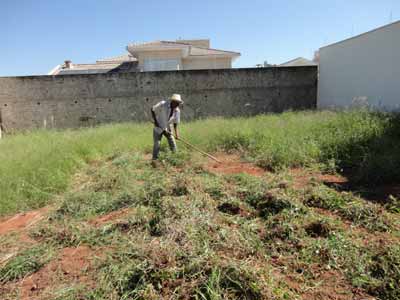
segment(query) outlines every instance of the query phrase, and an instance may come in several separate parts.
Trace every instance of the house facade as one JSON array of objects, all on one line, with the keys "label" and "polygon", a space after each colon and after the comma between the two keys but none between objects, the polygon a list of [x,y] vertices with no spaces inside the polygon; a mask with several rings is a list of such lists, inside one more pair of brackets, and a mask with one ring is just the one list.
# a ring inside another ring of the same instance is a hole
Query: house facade
[{"label": "house facade", "polygon": [[319,67],[318,108],[324,108],[349,107],[357,105],[367,105],[380,110],[400,110],[400,21],[398,21],[337,43],[320,48],[319,53]]},{"label": "house facade", "polygon": [[210,39],[199,39],[197,40],[156,41],[151,42],[130,44],[126,47],[127,53],[119,56],[99,60],[92,64],[74,64],[68,60],[62,65],[58,66],[48,73],[50,75],[80,74],[95,73],[124,72],[170,71],[175,70],[217,69],[225,69],[232,68],[232,62],[240,56],[240,53],[236,52],[210,48]]},{"label": "house facade", "polygon": [[281,64],[278,66],[283,66],[287,67],[294,66],[315,66],[319,65],[315,62],[311,60],[307,59],[303,57],[299,57]]}]

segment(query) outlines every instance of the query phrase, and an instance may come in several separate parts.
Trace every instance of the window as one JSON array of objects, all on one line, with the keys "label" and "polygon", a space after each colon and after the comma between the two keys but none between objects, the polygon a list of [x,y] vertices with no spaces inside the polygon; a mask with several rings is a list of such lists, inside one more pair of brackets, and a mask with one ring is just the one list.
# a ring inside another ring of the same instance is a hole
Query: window
[{"label": "window", "polygon": [[179,59],[144,59],[144,71],[160,71],[175,70],[179,70]]}]

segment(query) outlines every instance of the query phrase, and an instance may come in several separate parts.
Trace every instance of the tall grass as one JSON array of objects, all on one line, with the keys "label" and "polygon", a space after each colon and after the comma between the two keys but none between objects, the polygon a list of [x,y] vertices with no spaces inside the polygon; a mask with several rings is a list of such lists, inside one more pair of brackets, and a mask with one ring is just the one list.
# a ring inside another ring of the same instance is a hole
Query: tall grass
[{"label": "tall grass", "polygon": [[[231,119],[215,118],[182,124],[182,136],[191,142],[210,151],[241,151],[260,165],[272,169],[318,164],[351,172],[356,180],[380,182],[400,179],[400,127],[397,115],[381,114],[364,111],[351,111],[349,112],[289,112],[281,114],[263,115],[250,118],[239,118]],[[37,131],[8,137],[0,141],[0,215],[42,206],[66,189],[73,174],[88,162],[120,152],[135,151],[147,151],[151,149],[152,137],[151,124],[127,124],[109,125],[88,129],[57,131]]]},{"label": "tall grass", "polygon": [[333,112],[328,111],[314,112],[289,112],[281,114],[259,116],[251,118],[221,119],[213,119],[191,123],[187,130],[188,135],[192,141],[213,150],[221,149],[225,151],[240,150],[255,160],[258,164],[267,168],[276,169],[283,167],[295,167],[316,164],[321,164],[327,168],[335,168],[347,172],[356,182],[386,182],[400,178],[400,117],[396,114],[386,114],[359,110],[357,111]]},{"label": "tall grass", "polygon": [[151,126],[136,124],[122,124],[120,125],[109,125],[96,128],[60,131],[37,131],[8,137],[0,141],[0,214],[33,208],[41,207],[50,199],[54,198],[56,194],[65,190],[70,182],[71,175],[88,162],[123,151],[136,150],[143,150],[151,146]]}]

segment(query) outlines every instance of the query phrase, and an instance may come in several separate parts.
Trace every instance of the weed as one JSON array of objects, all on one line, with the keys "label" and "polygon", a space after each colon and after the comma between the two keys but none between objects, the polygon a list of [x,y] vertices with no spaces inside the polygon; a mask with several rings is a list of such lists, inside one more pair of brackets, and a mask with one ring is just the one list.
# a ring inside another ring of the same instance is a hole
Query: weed
[{"label": "weed", "polygon": [[328,237],[332,230],[332,229],[329,223],[322,221],[317,221],[309,224],[305,227],[305,231],[308,232],[306,233],[312,237],[324,237],[324,238]]},{"label": "weed", "polygon": [[[351,261],[356,259],[359,254],[359,249],[348,240],[343,234],[339,233],[335,233],[330,235],[325,239],[315,239],[306,247],[302,249],[301,254],[302,260],[309,263],[315,261],[325,264],[331,268],[335,268],[340,269],[345,266],[349,268],[357,269],[357,266],[353,264],[351,267],[347,265]],[[365,263],[360,255],[358,262],[361,263]],[[353,272],[353,270],[351,271],[348,269],[349,272]]]},{"label": "weed", "polygon": [[24,251],[8,261],[0,270],[0,283],[4,284],[4,283],[25,277],[26,276],[37,271],[50,259],[51,255],[51,251],[46,250],[43,246],[37,246]]},{"label": "weed", "polygon": [[148,223],[148,229],[151,236],[161,236],[165,230],[162,216],[159,215],[161,214],[156,214]]},{"label": "weed", "polygon": [[83,224],[80,222],[74,222],[70,220],[65,220],[64,222],[60,222],[53,224],[47,224],[33,230],[30,234],[34,239],[46,244],[67,247],[76,247],[82,244],[86,244],[92,246],[105,245],[111,241],[118,238],[117,234],[118,234],[117,228],[110,226],[106,226],[99,228],[94,228],[87,224]]},{"label": "weed", "polygon": [[388,299],[392,300],[400,298],[400,247],[398,245],[382,250],[373,255],[368,269],[372,277],[379,281],[373,286],[369,287],[370,292],[375,295],[382,299]]},{"label": "weed", "polygon": [[83,285],[75,285],[71,286],[68,286],[60,288],[54,292],[52,296],[54,300],[66,300],[87,299],[91,299],[91,294],[87,287]]},{"label": "weed", "polygon": [[174,179],[174,181],[172,191],[172,195],[175,196],[180,196],[187,195],[190,193],[188,187],[189,183],[188,178],[189,174],[184,174],[181,176],[176,176]]},{"label": "weed", "polygon": [[[148,153],[151,141],[146,125],[112,125],[75,131],[29,133],[25,136],[17,135],[1,142],[0,160],[6,158],[0,169],[0,213],[42,205],[48,201],[59,201],[55,212],[34,227],[30,234],[40,246],[41,255],[23,251],[3,265],[0,271],[2,283],[13,288],[16,281],[41,267],[54,248],[70,247],[79,245],[96,246],[105,251],[95,267],[96,288],[78,286],[78,281],[63,283],[53,296],[60,299],[172,299],[179,298],[202,299],[294,299],[306,297],[315,291],[293,288],[285,283],[286,276],[299,278],[305,288],[326,284],[313,275],[334,269],[332,274],[343,274],[357,291],[368,292],[380,299],[398,299],[400,253],[394,237],[398,236],[397,217],[397,199],[393,198],[382,208],[350,193],[340,192],[316,182],[307,190],[296,191],[286,179],[288,172],[276,173],[267,172],[260,178],[245,174],[221,176],[211,174],[196,166],[195,157],[185,150],[174,154],[167,151],[161,155],[161,167],[153,169],[143,157],[143,152]],[[360,180],[368,178],[378,182],[387,176],[374,176],[369,168],[373,165],[365,160],[379,162],[390,156],[392,165],[398,161],[392,150],[387,150],[383,156],[377,153],[375,139],[396,147],[398,136],[390,116],[365,112],[300,112],[250,118],[202,120],[183,127],[182,133],[190,142],[209,150],[240,151],[254,162],[276,171],[295,166],[309,166],[313,168],[353,170]],[[25,152],[33,158],[13,175],[12,171],[24,155],[16,148],[15,161],[9,149],[21,146],[25,141],[50,161],[38,161],[38,157],[28,146]],[[1,256],[8,257],[10,249],[21,249],[14,240],[18,233],[14,237],[5,237]],[[369,228],[369,232],[359,228],[347,230],[349,223]],[[70,175],[85,167],[74,179],[74,185],[69,185]],[[333,211],[335,218],[325,217],[324,209]],[[30,171],[34,166],[44,181],[43,185],[35,173]],[[58,139],[52,146],[44,141]],[[69,192],[53,197],[69,187]],[[123,139],[136,133],[135,139]],[[141,152],[130,153],[132,147]],[[267,288],[275,295],[267,296]],[[397,170],[390,174],[397,179]]]},{"label": "weed", "polygon": [[306,196],[305,204],[310,205],[308,206],[334,210],[339,209],[344,207],[349,200],[351,201],[347,195],[349,194],[343,193],[339,193],[334,190],[323,185],[320,185],[310,190]]},{"label": "weed", "polygon": [[181,150],[175,153],[167,152],[163,151],[160,155],[159,160],[162,162],[171,166],[178,167],[184,167],[187,162],[190,158],[190,156],[189,152],[184,150]]},{"label": "weed", "polygon": [[345,217],[346,219],[351,220],[354,224],[358,224],[362,225],[367,228],[374,231],[380,231],[382,232],[389,231],[392,226],[390,221],[384,213],[382,208],[375,204],[365,203],[357,203],[357,202],[347,206],[347,207],[341,210],[341,215]]},{"label": "weed", "polygon": [[283,253],[297,253],[302,247],[301,241],[305,238],[305,232],[301,225],[309,216],[303,212],[298,210],[284,210],[284,211],[267,219],[265,225],[263,232],[260,235],[264,243],[264,247],[268,248],[270,253],[280,254]]},{"label": "weed", "polygon": [[[134,249],[121,249],[121,252],[117,252],[100,266],[99,266],[102,277],[105,283],[98,289],[97,293],[108,293],[112,291],[116,292],[119,299],[159,299],[160,293],[166,282],[172,282],[181,276],[178,268],[169,268],[166,266],[161,266],[149,257],[141,255],[140,250]],[[153,296],[149,298],[149,293]]]},{"label": "weed", "polygon": [[[277,170],[281,168],[317,164],[350,172],[353,179],[362,182],[387,182],[400,178],[400,168],[392,167],[399,164],[399,137],[396,131],[399,127],[400,119],[397,114],[387,114],[364,111],[350,111],[348,112],[290,112],[277,115],[256,116],[251,118],[221,119],[212,119],[193,122],[183,128],[182,132],[188,141],[207,150],[237,150],[244,151],[263,167]],[[111,157],[112,166],[125,169],[136,160],[114,153],[125,153],[131,149],[138,151],[150,150],[151,144],[151,127],[143,124],[105,125],[97,128],[60,131],[35,131],[31,133],[15,135],[2,141],[0,155],[0,213],[4,214],[14,212],[21,209],[35,208],[45,205],[57,194],[66,190],[72,175],[80,168],[101,157]],[[181,149],[176,153],[163,152],[160,157],[168,166],[183,167],[191,156],[188,151]],[[107,175],[107,180],[98,186],[100,192],[115,189],[116,185],[123,184],[123,173],[115,177]]]},{"label": "weed", "polygon": [[203,186],[204,192],[211,196],[213,199],[218,200],[223,199],[223,198],[227,197],[227,193],[225,191],[224,185],[222,179],[212,174],[206,174],[201,177],[201,181]]},{"label": "weed", "polygon": [[337,233],[331,234],[325,239],[318,239],[302,250],[301,255],[303,260],[308,261],[317,261],[330,267],[344,270],[348,279],[351,280],[354,286],[364,288],[371,294],[381,299],[398,299],[400,295],[399,293],[400,271],[400,247],[396,245],[383,248],[373,249],[368,249],[355,245],[343,235]]},{"label": "weed", "polygon": [[213,300],[216,299],[261,299],[261,292],[255,276],[246,270],[238,268],[232,265],[233,266],[221,267],[215,267],[208,271],[207,281],[197,289],[197,294],[195,299]]},{"label": "weed", "polygon": [[298,209],[298,208],[293,202],[293,201],[286,197],[278,195],[275,195],[271,193],[266,193],[264,196],[259,198],[255,203],[254,199],[252,204],[257,210],[259,210],[261,216],[263,217],[267,217],[271,215],[277,214],[286,209]]},{"label": "weed", "polygon": [[384,206],[389,211],[395,213],[400,213],[400,199],[391,195],[390,194]]},{"label": "weed", "polygon": [[64,216],[72,216],[76,218],[87,218],[94,215],[103,214],[126,207],[137,202],[136,195],[125,192],[112,196],[104,192],[98,192],[84,191],[78,193],[68,194],[63,201],[61,205],[56,211],[54,216],[57,218],[61,218]]},{"label": "weed", "polygon": [[358,225],[361,225],[373,231],[388,231],[391,229],[392,225],[388,217],[380,206],[375,204],[369,203],[349,193],[343,192],[338,192],[335,190],[322,185],[313,188],[305,193],[305,204],[312,207],[317,207],[336,211],[343,217],[353,222]]},{"label": "weed", "polygon": [[266,233],[265,240],[272,240],[279,239],[285,241],[291,241],[296,242],[298,241],[297,236],[297,235],[299,228],[296,226],[290,223],[286,222],[281,223],[274,219],[273,221],[268,224],[268,232]]},{"label": "weed", "polygon": [[164,182],[165,178],[153,177],[152,180],[146,181],[146,182],[141,191],[140,199],[143,204],[155,207],[159,207],[161,203],[161,198],[167,195],[168,191],[165,183]]}]

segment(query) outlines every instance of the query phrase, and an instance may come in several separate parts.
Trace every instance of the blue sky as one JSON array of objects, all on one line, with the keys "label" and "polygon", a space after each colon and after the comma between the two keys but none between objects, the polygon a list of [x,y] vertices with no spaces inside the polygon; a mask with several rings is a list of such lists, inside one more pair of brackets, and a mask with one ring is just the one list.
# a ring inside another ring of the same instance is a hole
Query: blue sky
[{"label": "blue sky", "polygon": [[184,38],[211,38],[211,47],[242,52],[242,56],[235,62],[235,67],[251,67],[266,60],[270,63],[280,63],[299,56],[311,58],[315,50],[324,45],[344,39],[400,19],[400,1],[396,0],[256,0],[239,1],[235,0],[210,0],[194,1],[170,0],[164,1],[147,0],[141,1],[111,0],[0,0],[0,76],[44,74],[67,58],[77,63],[93,62],[97,59],[121,54],[125,52],[125,47],[129,42]]}]

